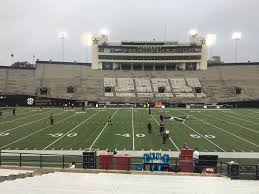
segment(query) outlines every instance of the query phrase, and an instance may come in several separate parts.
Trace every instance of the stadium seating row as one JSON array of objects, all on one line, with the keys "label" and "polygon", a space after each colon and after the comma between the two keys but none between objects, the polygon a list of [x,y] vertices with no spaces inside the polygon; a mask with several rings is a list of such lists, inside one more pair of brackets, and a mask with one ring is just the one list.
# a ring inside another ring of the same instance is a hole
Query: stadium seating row
[{"label": "stadium seating row", "polygon": [[[151,79],[143,78],[134,78],[136,79],[130,78],[104,78],[104,88],[110,88],[110,91],[108,93],[105,89],[105,97],[111,97],[115,96],[120,97],[133,97],[150,98],[154,97],[165,98],[171,98],[175,97],[186,98],[195,98],[193,97],[201,98],[205,98],[206,94],[203,91],[201,83],[198,78],[170,78],[172,79],[156,78]],[[197,87],[200,92],[196,92]]]}]

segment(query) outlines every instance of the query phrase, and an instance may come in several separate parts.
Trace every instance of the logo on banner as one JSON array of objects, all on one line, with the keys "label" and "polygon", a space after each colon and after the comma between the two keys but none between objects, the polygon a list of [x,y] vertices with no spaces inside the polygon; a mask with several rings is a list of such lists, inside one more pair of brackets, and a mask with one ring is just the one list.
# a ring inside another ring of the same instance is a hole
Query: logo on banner
[{"label": "logo on banner", "polygon": [[34,101],[34,99],[32,98],[28,98],[27,101],[28,106],[29,105],[33,105]]}]

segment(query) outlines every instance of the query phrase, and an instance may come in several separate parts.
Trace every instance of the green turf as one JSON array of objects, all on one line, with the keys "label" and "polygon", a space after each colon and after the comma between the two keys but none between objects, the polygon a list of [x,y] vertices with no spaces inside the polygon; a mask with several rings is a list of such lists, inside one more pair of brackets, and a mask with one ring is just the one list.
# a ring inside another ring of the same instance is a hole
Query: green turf
[{"label": "green turf", "polygon": [[[160,109],[152,110],[152,116],[149,116],[146,109],[88,109],[83,112],[77,108],[66,110],[58,108],[17,108],[17,113],[16,117],[12,117],[12,110],[5,110],[0,120],[0,149],[5,150],[31,150],[35,149],[40,150],[44,149],[49,150],[82,150],[86,148],[90,148],[103,150],[108,148],[122,150],[168,150],[176,151],[182,148],[184,142],[188,142],[191,148],[198,147],[200,151],[234,152],[259,152],[259,109],[207,110],[167,109]],[[164,145],[160,136],[158,126],[160,113],[166,116],[178,116],[189,115],[188,119],[183,124],[175,121],[165,120],[165,128],[170,130],[170,138]],[[153,127],[151,135],[147,133],[147,121],[151,121]],[[50,112],[54,115],[55,124],[51,126],[49,123]],[[107,119],[110,114],[112,117],[112,125],[107,125]]]}]

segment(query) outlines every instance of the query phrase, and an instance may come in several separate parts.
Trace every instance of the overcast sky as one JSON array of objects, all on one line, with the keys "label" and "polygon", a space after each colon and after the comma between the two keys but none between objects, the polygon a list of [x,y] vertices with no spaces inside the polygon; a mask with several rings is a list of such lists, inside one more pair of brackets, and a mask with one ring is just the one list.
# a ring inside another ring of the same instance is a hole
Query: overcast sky
[{"label": "overcast sky", "polygon": [[[234,51],[235,45],[231,37],[232,32],[237,31],[242,32],[242,38],[238,44],[240,61],[259,61],[259,0],[146,0],[0,0],[0,65],[9,65],[14,61],[32,61],[33,52],[39,60],[61,60],[61,42],[57,37],[57,33],[61,31],[66,31],[71,35],[69,39],[65,40],[65,61],[80,61],[85,62],[87,57],[87,52],[85,47],[81,43],[80,35],[84,32],[91,32],[96,33],[102,28],[107,28],[110,32],[109,41],[134,40],[163,40],[165,24],[167,25],[167,40],[188,41],[188,31],[193,28],[198,29],[201,35],[205,35],[209,33],[215,33],[217,36],[217,42],[216,46],[213,50],[213,55],[220,55],[224,61],[229,62],[234,61]],[[11,53],[15,55],[11,59]]]}]

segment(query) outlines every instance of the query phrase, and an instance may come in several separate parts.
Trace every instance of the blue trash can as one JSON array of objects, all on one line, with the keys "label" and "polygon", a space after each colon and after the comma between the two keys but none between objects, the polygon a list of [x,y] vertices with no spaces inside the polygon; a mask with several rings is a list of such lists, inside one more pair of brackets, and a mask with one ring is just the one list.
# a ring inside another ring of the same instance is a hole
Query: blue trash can
[{"label": "blue trash can", "polygon": [[150,165],[150,169],[152,172],[155,171],[155,165],[151,164],[153,165]]},{"label": "blue trash can", "polygon": [[163,171],[163,169],[161,164],[160,164],[158,165],[157,166],[157,170],[159,171]]}]

